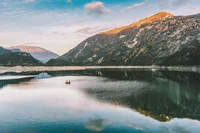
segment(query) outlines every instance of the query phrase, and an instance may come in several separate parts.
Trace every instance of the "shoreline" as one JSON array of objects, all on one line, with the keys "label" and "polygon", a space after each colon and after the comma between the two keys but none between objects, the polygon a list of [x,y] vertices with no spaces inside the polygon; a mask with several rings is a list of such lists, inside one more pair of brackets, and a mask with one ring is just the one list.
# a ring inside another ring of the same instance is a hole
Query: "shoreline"
[{"label": "shoreline", "polygon": [[154,71],[159,70],[177,71],[188,72],[196,72],[200,73],[200,66],[50,66],[52,67],[44,66],[33,66],[35,67],[29,66],[24,66],[6,67],[0,66],[0,73],[5,72],[20,72],[37,71],[52,71],[75,70],[84,70],[101,69],[145,69]]}]

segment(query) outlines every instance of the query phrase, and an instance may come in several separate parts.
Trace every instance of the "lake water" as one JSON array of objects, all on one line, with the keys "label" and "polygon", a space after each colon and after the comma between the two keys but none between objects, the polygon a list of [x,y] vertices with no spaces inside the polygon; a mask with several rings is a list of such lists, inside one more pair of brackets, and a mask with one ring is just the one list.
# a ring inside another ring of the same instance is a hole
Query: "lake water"
[{"label": "lake water", "polygon": [[[1,74],[0,79],[0,133],[90,133],[94,132],[105,133],[200,133],[200,74],[191,72],[179,72],[142,70],[124,69],[98,69],[94,70],[60,71],[53,71],[40,74],[40,72],[8,73]],[[72,84],[66,85],[65,80],[70,80]],[[39,76],[34,76],[39,74]]]}]

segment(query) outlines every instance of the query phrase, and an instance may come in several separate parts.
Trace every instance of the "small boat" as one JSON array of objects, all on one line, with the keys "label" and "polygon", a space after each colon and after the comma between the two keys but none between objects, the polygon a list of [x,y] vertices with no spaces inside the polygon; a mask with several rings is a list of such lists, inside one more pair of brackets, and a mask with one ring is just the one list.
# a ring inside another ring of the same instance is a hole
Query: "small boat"
[{"label": "small boat", "polygon": [[70,86],[71,82],[67,80],[65,83],[65,84],[69,84]]}]

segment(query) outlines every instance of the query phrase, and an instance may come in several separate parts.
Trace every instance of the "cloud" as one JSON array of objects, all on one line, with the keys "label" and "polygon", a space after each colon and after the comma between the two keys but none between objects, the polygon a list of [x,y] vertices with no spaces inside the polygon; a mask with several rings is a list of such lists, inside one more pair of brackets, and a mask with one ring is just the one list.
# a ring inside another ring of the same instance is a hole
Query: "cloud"
[{"label": "cloud", "polygon": [[24,3],[31,3],[35,2],[35,0],[24,0]]},{"label": "cloud", "polygon": [[176,8],[181,6],[187,3],[189,0],[174,0],[173,3],[172,3],[174,8]]},{"label": "cloud", "polygon": [[149,1],[147,0],[142,1],[144,2],[134,4],[130,6],[129,6],[125,9],[124,9],[119,12],[126,12],[133,9],[140,7],[144,5]]},{"label": "cloud", "polygon": [[133,9],[143,6],[146,2],[147,1],[145,1],[141,3],[137,3],[133,5],[128,7],[127,9],[130,9],[128,10]]},{"label": "cloud", "polygon": [[110,9],[106,7],[105,7],[103,3],[98,1],[94,1],[94,2],[89,3],[84,6],[84,7],[88,12],[89,14],[98,15],[104,14],[110,12]]},{"label": "cloud", "polygon": [[176,9],[188,3],[188,2],[192,2],[188,0],[160,0],[159,7],[162,9]]},{"label": "cloud", "polygon": [[75,32],[77,33],[87,33],[93,28],[87,27],[80,29]]},{"label": "cloud", "polygon": [[67,3],[72,3],[72,0],[66,0]]},{"label": "cloud", "polygon": [[110,124],[110,121],[109,120],[101,119],[98,119],[94,120],[90,120],[87,124],[86,122],[85,127],[91,131],[97,131],[95,132],[99,131],[102,131],[105,127],[106,126]]},{"label": "cloud", "polygon": [[2,2],[2,5],[7,6],[8,4],[8,2]]},{"label": "cloud", "polygon": [[102,32],[111,28],[114,28],[110,26],[100,25],[102,26],[87,27],[80,29],[77,30],[76,33],[90,34],[95,34],[101,32]]},{"label": "cloud", "polygon": [[196,6],[188,9],[188,13],[193,14],[195,14],[200,13],[200,6]]}]

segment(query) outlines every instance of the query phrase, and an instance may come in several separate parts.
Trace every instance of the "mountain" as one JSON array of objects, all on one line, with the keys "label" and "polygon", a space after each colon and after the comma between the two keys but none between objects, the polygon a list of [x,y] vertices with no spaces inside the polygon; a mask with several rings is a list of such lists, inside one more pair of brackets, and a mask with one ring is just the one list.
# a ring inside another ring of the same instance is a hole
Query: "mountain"
[{"label": "mountain", "polygon": [[44,65],[39,61],[35,59],[35,58],[30,55],[32,54],[21,52],[13,52],[15,53],[11,53],[5,54],[0,56],[0,65],[3,66],[39,66]]},{"label": "mountain", "polygon": [[0,46],[0,55],[4,55],[5,54],[13,52],[12,51],[5,49],[4,48]]},{"label": "mountain", "polygon": [[66,53],[57,59],[74,63],[81,62],[85,65],[126,65],[139,66],[162,65],[200,65],[200,14],[193,15],[187,16],[173,16],[172,14],[165,12],[161,12],[154,15],[141,20],[130,25],[110,30],[106,32],[100,33],[86,39],[73,49]]},{"label": "mountain", "polygon": [[35,58],[45,63],[51,59],[54,59],[60,56],[58,55],[57,54],[45,49],[39,47],[33,46],[19,45],[21,46],[13,46],[8,48],[8,49],[13,51],[14,52],[20,52],[18,51],[29,53]]},{"label": "mountain", "polygon": [[12,52],[23,52],[18,49],[11,49]]},{"label": "mountain", "polygon": [[82,66],[84,65],[80,62],[70,62],[60,59],[51,59],[44,65],[51,66]]}]

